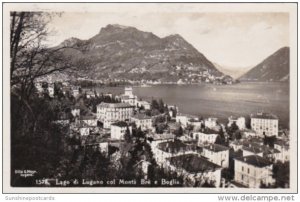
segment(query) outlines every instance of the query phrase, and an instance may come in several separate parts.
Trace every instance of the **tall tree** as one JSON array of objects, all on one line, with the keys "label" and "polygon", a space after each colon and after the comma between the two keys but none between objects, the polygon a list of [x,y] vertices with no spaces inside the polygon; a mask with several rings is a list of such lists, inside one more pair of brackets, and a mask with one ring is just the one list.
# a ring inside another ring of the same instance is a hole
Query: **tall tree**
[{"label": "tall tree", "polygon": [[129,141],[130,143],[132,139],[131,136],[130,131],[128,126],[127,125],[126,131],[124,135],[124,137],[125,141],[129,143]]},{"label": "tall tree", "polygon": [[11,25],[10,28],[10,65],[11,85],[12,89],[17,87],[19,91],[12,91],[12,93],[17,94],[23,99],[28,100],[33,91],[35,79],[52,73],[65,70],[75,66],[76,65],[84,65],[83,59],[78,59],[75,63],[71,63],[72,60],[69,60],[65,54],[62,54],[62,51],[67,48],[77,48],[63,45],[53,48],[48,47],[46,44],[47,38],[50,32],[48,26],[49,23],[54,15],[60,15],[56,13],[34,12],[10,12],[10,18]]}]

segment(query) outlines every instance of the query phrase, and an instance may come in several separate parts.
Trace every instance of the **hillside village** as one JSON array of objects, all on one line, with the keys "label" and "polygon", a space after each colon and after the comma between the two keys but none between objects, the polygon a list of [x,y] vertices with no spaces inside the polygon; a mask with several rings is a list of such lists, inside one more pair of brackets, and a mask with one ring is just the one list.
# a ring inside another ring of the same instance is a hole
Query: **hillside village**
[{"label": "hillside village", "polygon": [[[79,86],[73,85],[67,82],[61,83],[50,83],[36,82],[35,86],[38,94],[42,99],[58,100],[64,96],[71,100],[67,110],[60,111],[54,123],[64,128],[66,137],[71,140],[65,144],[65,150],[77,153],[86,153],[90,151],[97,151],[102,158],[101,167],[103,162],[112,166],[107,168],[105,175],[107,181],[103,182],[92,174],[82,180],[79,184],[89,186],[110,186],[123,186],[174,186],[234,188],[238,187],[259,188],[289,187],[289,173],[280,174],[280,172],[289,172],[290,149],[289,142],[289,130],[280,128],[280,121],[276,115],[264,112],[251,114],[250,118],[229,116],[226,123],[219,122],[218,117],[202,117],[182,113],[177,106],[169,105],[161,100],[143,100],[134,95],[132,87],[124,87],[124,94],[116,95],[110,93],[100,94],[94,90],[84,90]],[[51,178],[47,179],[49,183],[58,186],[73,186],[77,184],[58,184],[57,179],[63,174],[59,173],[55,181]],[[119,176],[118,180],[109,176]],[[126,167],[126,173],[121,170]]]}]

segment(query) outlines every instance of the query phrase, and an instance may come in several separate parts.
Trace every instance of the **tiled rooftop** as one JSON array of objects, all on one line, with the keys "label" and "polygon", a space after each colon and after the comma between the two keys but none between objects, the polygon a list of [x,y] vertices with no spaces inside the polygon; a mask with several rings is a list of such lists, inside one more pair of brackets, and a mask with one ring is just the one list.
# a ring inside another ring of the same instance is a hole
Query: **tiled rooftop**
[{"label": "tiled rooftop", "polygon": [[256,167],[265,167],[271,165],[271,162],[270,162],[266,159],[257,155],[249,155],[251,156],[240,157],[236,158],[236,160],[252,165]]},{"label": "tiled rooftop", "polygon": [[278,117],[273,114],[269,113],[256,113],[258,114],[253,114],[252,113],[251,118],[264,119],[278,119]]},{"label": "tiled rooftop", "polygon": [[125,103],[107,103],[103,102],[99,104],[98,107],[113,108],[125,108],[134,107],[130,105],[131,104]]},{"label": "tiled rooftop", "polygon": [[229,148],[225,146],[217,144],[213,144],[209,145],[203,148],[210,150],[210,151],[219,152],[229,150]]},{"label": "tiled rooftop", "polygon": [[139,113],[135,115],[131,118],[138,119],[151,119],[151,117],[146,115],[146,114]]},{"label": "tiled rooftop", "polygon": [[220,169],[221,167],[213,163],[208,161],[206,158],[198,156],[197,154],[187,154],[185,155],[181,155],[169,158],[166,159],[170,162],[171,166],[172,165],[183,169],[190,173],[195,173],[204,172],[217,169]]},{"label": "tiled rooftop", "polygon": [[123,121],[119,121],[119,122],[112,123],[111,125],[121,127],[126,127],[129,125],[127,123]]}]

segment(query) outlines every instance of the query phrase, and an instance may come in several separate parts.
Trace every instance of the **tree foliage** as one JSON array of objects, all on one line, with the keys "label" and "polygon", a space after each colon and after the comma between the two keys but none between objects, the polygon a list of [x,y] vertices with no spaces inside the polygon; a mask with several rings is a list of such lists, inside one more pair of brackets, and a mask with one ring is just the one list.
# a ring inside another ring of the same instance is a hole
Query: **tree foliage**
[{"label": "tree foliage", "polygon": [[285,162],[277,161],[273,166],[273,176],[275,179],[275,187],[286,188],[290,187],[289,186],[290,180],[290,163],[289,161]]},{"label": "tree foliage", "polygon": [[58,72],[73,68],[76,66],[86,65],[86,60],[80,58],[73,62],[61,51],[70,48],[74,49],[75,47],[61,45],[61,46],[49,48],[46,42],[50,32],[48,25],[53,17],[60,14],[56,13],[34,12],[11,12],[10,17],[11,26],[10,29],[10,54],[11,64],[10,62],[11,87],[20,89],[18,90],[19,96],[26,100],[32,93],[34,89],[34,82],[37,78]]}]

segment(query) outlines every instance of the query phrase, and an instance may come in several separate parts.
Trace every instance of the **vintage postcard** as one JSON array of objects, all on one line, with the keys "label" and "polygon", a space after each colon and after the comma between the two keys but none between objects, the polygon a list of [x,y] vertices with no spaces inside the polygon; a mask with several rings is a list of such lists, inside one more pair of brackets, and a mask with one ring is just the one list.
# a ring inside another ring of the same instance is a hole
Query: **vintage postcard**
[{"label": "vintage postcard", "polygon": [[4,3],[3,8],[3,91],[4,120],[3,147],[3,193],[228,193],[297,193],[297,187],[297,37],[297,3]]}]

